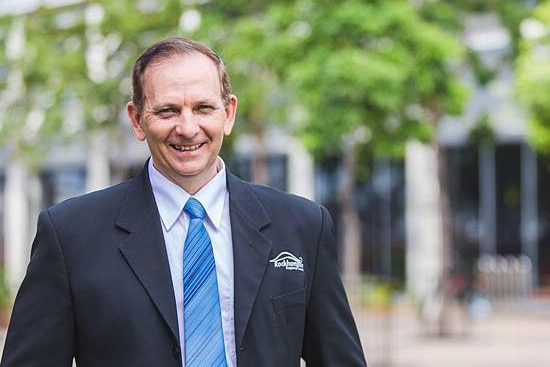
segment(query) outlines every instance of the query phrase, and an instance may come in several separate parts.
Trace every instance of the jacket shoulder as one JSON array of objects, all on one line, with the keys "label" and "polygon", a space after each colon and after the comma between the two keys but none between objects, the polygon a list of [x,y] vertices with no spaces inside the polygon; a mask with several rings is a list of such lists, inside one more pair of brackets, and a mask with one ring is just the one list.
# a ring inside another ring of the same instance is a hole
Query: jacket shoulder
[{"label": "jacket shoulder", "polygon": [[290,207],[294,209],[313,210],[318,211],[321,206],[317,203],[304,197],[283,191],[279,189],[267,186],[250,183],[249,184],[252,190],[261,201],[270,205]]},{"label": "jacket shoulder", "polygon": [[321,205],[309,199],[274,188],[269,186],[261,185],[241,180],[240,183],[249,189],[247,191],[257,199],[271,218],[283,221],[288,224],[291,223],[298,225],[313,225],[317,227],[324,221],[326,216],[330,217],[328,211]]},{"label": "jacket shoulder", "polygon": [[75,216],[82,218],[88,214],[98,215],[98,213],[105,214],[114,208],[118,208],[127,195],[128,189],[135,177],[131,179],[107,188],[77,196],[53,205],[46,209],[52,217],[66,218],[69,219]]}]

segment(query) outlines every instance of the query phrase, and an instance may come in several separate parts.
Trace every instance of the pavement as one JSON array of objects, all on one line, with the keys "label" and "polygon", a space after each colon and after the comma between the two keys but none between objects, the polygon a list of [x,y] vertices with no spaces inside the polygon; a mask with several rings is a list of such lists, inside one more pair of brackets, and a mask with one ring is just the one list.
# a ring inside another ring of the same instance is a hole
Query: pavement
[{"label": "pavement", "polygon": [[529,301],[496,309],[482,317],[472,318],[468,313],[456,308],[450,313],[449,332],[446,337],[438,337],[432,324],[420,321],[418,315],[408,305],[397,305],[389,312],[363,310],[355,313],[369,367],[505,367],[529,366],[536,367],[550,367],[550,299],[534,299]]},{"label": "pavement", "polygon": [[[398,303],[389,310],[381,310],[363,309],[354,311],[369,367],[514,367],[522,366],[539,367],[550,367],[550,298],[532,300],[499,308],[481,317],[473,318],[458,308],[451,310],[449,321],[449,334],[445,337],[437,337],[434,331],[434,325],[420,320],[417,313],[407,304]],[[0,329],[0,347],[3,347],[5,331]]]}]

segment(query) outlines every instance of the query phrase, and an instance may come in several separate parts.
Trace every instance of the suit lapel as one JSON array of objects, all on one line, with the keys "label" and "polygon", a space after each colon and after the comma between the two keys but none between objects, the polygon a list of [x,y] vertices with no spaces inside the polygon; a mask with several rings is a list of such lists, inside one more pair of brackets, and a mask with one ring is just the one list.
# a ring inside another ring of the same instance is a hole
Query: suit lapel
[{"label": "suit lapel", "polygon": [[119,249],[137,277],[147,292],[173,334],[174,338],[179,339],[176,307],[168,260],[158,212],[148,177],[147,168],[145,168],[140,175],[131,180],[127,195],[117,221],[118,226],[129,232],[128,238],[120,244]]},{"label": "suit lapel", "polygon": [[237,347],[241,345],[254,303],[268,263],[272,243],[260,231],[270,224],[270,218],[263,206],[252,191],[249,185],[228,172],[228,187],[230,198],[230,212],[234,258],[235,318],[235,335]]},{"label": "suit lapel", "polygon": [[[158,213],[148,176],[146,167],[143,172],[131,181],[127,196],[117,220],[117,225],[130,233],[118,248],[149,295],[173,334],[174,338],[179,339],[176,307],[168,260]],[[272,243],[260,232],[272,222],[265,209],[248,184],[240,180],[228,172],[227,179],[230,198],[230,212],[234,258],[235,318],[235,336],[237,347],[241,345],[254,303],[268,263]]]}]

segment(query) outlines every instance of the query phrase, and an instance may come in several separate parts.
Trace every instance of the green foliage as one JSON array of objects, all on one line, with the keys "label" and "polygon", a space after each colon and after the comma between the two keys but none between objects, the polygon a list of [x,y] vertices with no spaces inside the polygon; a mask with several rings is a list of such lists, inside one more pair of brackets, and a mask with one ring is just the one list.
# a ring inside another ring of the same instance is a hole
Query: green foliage
[{"label": "green foliage", "polygon": [[543,2],[545,0],[515,1],[509,1],[491,0],[489,3],[499,16],[505,28],[508,29],[511,35],[512,41],[511,59],[513,59],[517,56],[519,43],[521,42],[520,25],[523,20],[529,17],[532,11],[532,6]]},{"label": "green foliage", "polygon": [[380,311],[384,310],[389,311],[393,303],[393,299],[395,292],[394,286],[386,281],[373,278],[367,278],[362,282],[361,291],[361,305],[367,308]]},{"label": "green foliage", "polygon": [[512,38],[511,53],[512,58],[516,55],[517,47],[520,37],[520,23],[530,15],[532,7],[544,1],[545,0],[512,1],[504,0],[428,0],[420,2],[424,5],[420,9],[425,18],[435,22],[444,28],[450,30],[454,33],[460,32],[464,24],[464,20],[469,14],[484,13],[492,13],[497,14],[504,27],[510,34]]},{"label": "green foliage", "polygon": [[517,77],[517,87],[516,89],[519,100],[528,108],[531,115],[530,132],[530,139],[534,146],[541,152],[550,153],[550,55],[548,51],[550,48],[550,35],[547,30],[550,23],[550,1],[546,1],[538,6],[534,11],[532,21],[537,23],[543,27],[545,33],[537,37],[523,39],[520,45],[519,54],[516,61]]},{"label": "green foliage", "polygon": [[[131,65],[139,53],[150,43],[167,36],[176,34],[179,29],[179,18],[184,5],[178,0],[162,0],[159,7],[141,10],[134,1],[124,0],[113,1],[97,0],[62,7],[50,8],[41,8],[18,18],[6,17],[0,20],[0,39],[7,40],[15,22],[23,21],[25,47],[22,55],[9,59],[3,46],[0,55],[0,74],[8,76],[21,75],[23,93],[5,106],[6,111],[0,118],[0,144],[11,146],[13,151],[34,161],[54,143],[69,141],[72,136],[100,128],[109,128],[116,125],[129,97],[129,77]],[[72,106],[79,106],[83,110],[77,114]],[[9,86],[3,83],[2,91]],[[40,116],[45,116],[44,120],[36,119]]]},{"label": "green foliage", "polygon": [[470,131],[469,138],[470,142],[478,146],[489,146],[494,144],[496,137],[496,133],[494,128],[491,123],[489,115],[487,112],[484,112],[479,119],[475,127]]},{"label": "green foliage", "polygon": [[451,33],[456,34],[463,30],[463,19],[465,18],[466,12],[465,6],[467,6],[465,1],[432,1],[428,0],[420,3],[421,4],[418,9],[423,19],[433,24],[439,24],[442,28]]},{"label": "green foliage", "polygon": [[[97,0],[58,8],[42,8],[24,17],[26,44],[24,54],[18,60],[7,60],[4,50],[0,50],[0,74],[5,75],[21,70],[25,94],[8,106],[6,114],[0,118],[0,142],[25,152],[30,147],[40,152],[54,142],[64,141],[93,129],[116,126],[129,95],[129,70],[137,55],[149,44],[165,36],[185,35],[205,41],[221,52],[231,72],[235,92],[240,97],[237,133],[245,131],[261,136],[272,123],[282,124],[302,138],[315,154],[339,154],[344,141],[360,127],[365,133],[362,142],[375,155],[402,156],[404,143],[409,139],[430,140],[440,116],[449,113],[459,113],[467,94],[453,72],[464,54],[456,36],[450,33],[461,24],[456,16],[452,26],[442,29],[441,20],[452,18],[456,9],[436,0],[415,9],[409,1],[360,1],[271,0],[190,1],[170,0],[151,2]],[[200,14],[200,28],[182,28],[182,14],[191,10]],[[0,39],[6,40],[14,19],[0,19]],[[43,123],[29,123],[27,116],[33,107],[45,116]],[[83,107],[83,121],[74,121],[69,111],[74,104]]]},{"label": "green foliage", "polygon": [[[0,267],[0,310],[1,310],[7,307],[11,306],[12,300],[12,295],[7,285],[5,273],[5,269],[2,267]],[[4,327],[7,325],[3,325]]]},{"label": "green foliage", "polygon": [[[428,22],[421,19],[417,11],[405,1],[344,1],[338,7],[301,1],[280,26],[285,27],[279,32],[286,32],[297,24],[307,24],[308,36],[297,41],[295,61],[287,65],[288,83],[297,103],[306,111],[298,130],[309,148],[320,155],[333,155],[342,148],[342,142],[337,136],[348,140],[360,125],[368,131],[370,138],[364,141],[379,155],[402,155],[404,143],[409,139],[429,139],[437,122],[433,117],[437,114],[460,112],[465,96],[464,90],[454,74],[454,66],[461,56],[461,47],[454,38]],[[303,13],[298,10],[305,8],[309,10]]]},{"label": "green foliage", "polygon": [[497,68],[493,68],[489,67],[484,63],[476,52],[469,50],[468,55],[467,53],[469,63],[475,76],[479,83],[481,87],[485,87],[493,80],[497,73]]}]

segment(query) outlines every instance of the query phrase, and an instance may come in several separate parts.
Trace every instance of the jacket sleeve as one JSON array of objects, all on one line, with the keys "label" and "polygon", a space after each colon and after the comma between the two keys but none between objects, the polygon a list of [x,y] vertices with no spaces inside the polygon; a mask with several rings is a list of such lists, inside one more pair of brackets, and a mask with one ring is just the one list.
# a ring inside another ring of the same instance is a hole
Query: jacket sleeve
[{"label": "jacket sleeve", "polygon": [[325,208],[321,208],[322,226],[318,243],[317,258],[307,310],[303,355],[308,367],[366,367],[366,363],[358,333],[339,274],[336,263],[336,249],[333,231],[333,223],[328,212]]},{"label": "jacket sleeve", "polygon": [[45,210],[39,216],[36,236],[32,246],[31,257],[26,274],[15,301],[0,366],[5,367],[71,367],[74,355],[74,318],[72,310],[72,302],[67,270],[64,258],[58,237],[49,213]]}]

